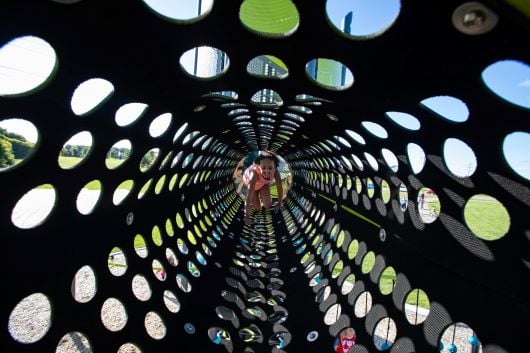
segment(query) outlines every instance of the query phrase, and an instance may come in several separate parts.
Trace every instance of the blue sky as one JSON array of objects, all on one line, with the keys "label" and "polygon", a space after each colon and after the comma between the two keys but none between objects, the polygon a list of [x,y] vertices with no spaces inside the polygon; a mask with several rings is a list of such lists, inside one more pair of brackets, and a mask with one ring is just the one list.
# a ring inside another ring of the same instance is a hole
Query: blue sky
[{"label": "blue sky", "polygon": [[[0,96],[14,96],[40,86],[51,76],[55,67],[57,53],[45,40],[34,37],[15,38],[8,44],[0,42]],[[353,35],[367,38],[377,35],[384,35],[384,30],[391,30],[391,26],[399,14],[400,0],[327,0],[326,9],[331,22],[340,30],[342,20],[349,12],[353,13],[351,28]],[[503,100],[526,109],[530,109],[530,68],[528,64],[506,58],[494,63],[483,69],[481,78],[490,89]],[[530,131],[514,132],[509,135],[499,148],[504,148],[508,163],[521,175],[530,180]],[[421,103],[448,119],[465,125],[465,120],[480,118],[473,115],[472,106],[470,109],[456,97],[445,97],[441,91],[441,96]],[[167,17],[175,18],[181,21],[188,21],[197,16],[198,0],[144,0],[147,6]],[[36,141],[36,129],[13,118],[25,119],[23,116],[11,117],[0,116],[0,127],[25,135],[31,141]],[[470,155],[464,145],[452,140],[444,147],[455,156],[468,156],[460,162],[456,162],[453,167],[459,170],[470,170]],[[76,103],[81,111],[84,105],[93,104],[94,98],[103,90],[94,87],[86,92],[86,102],[82,99]],[[214,6],[221,6],[219,1],[214,4],[213,0],[202,0],[202,11],[204,15]],[[175,53],[175,65],[178,66],[178,56],[183,53]],[[439,151],[425,151],[429,153],[442,153],[442,145]],[[386,124],[386,120],[380,120],[382,127]],[[398,155],[406,151],[393,151]],[[219,48],[228,52],[230,48]]]}]

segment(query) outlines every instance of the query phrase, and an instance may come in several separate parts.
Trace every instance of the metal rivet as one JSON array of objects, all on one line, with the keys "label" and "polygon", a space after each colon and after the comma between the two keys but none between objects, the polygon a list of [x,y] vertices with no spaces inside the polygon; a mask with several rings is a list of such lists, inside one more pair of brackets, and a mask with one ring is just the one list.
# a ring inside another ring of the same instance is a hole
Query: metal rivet
[{"label": "metal rivet", "polygon": [[317,331],[312,331],[307,334],[307,339],[309,342],[313,342],[317,339],[319,335]]},{"label": "metal rivet", "polygon": [[492,30],[496,25],[498,21],[498,16],[488,8],[481,3],[477,2],[469,2],[461,5],[454,10],[452,17],[452,22],[456,29],[465,34],[472,35],[478,35],[486,33]]},{"label": "metal rivet", "polygon": [[129,212],[126,217],[126,223],[127,225],[131,225],[134,221],[134,214],[133,212]]},{"label": "metal rivet", "polygon": [[385,229],[381,228],[379,232],[379,237],[382,242],[384,242],[386,239],[386,233]]}]

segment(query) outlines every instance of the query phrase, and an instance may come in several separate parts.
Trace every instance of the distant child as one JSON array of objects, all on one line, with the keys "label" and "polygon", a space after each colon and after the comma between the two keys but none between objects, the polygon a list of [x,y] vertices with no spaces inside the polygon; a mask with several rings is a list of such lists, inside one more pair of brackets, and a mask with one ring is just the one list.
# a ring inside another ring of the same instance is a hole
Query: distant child
[{"label": "distant child", "polygon": [[340,332],[338,339],[336,340],[335,347],[335,351],[338,353],[348,353],[352,349],[356,342],[356,334],[354,329],[350,327],[348,327]]},{"label": "distant child", "polygon": [[278,169],[279,159],[274,153],[266,151],[260,151],[252,164],[247,168],[243,174],[243,180],[247,188],[247,195],[245,203],[245,224],[250,225],[250,212],[251,208],[259,212],[264,207],[269,210],[272,205],[272,201],[270,191],[270,184],[274,179],[278,193],[278,202],[275,207],[275,211],[283,206],[283,191],[281,177]]}]

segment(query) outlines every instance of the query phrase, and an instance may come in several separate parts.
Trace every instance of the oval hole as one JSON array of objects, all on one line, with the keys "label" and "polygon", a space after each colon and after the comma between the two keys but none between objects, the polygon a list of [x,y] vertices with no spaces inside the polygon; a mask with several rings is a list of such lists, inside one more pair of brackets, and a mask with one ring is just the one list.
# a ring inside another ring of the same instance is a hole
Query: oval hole
[{"label": "oval hole", "polygon": [[56,69],[57,59],[54,49],[44,40],[38,37],[32,36],[24,36],[13,39],[0,48],[0,63],[2,79],[0,83],[0,96],[14,96],[30,92],[43,86],[50,78]]},{"label": "oval hole", "polygon": [[87,131],[83,131],[76,134],[66,141],[61,150],[58,157],[58,162],[59,166],[63,169],[71,169],[76,167],[86,159],[90,152],[92,148],[93,142],[92,134]]},{"label": "oval hole", "polygon": [[354,1],[332,0],[326,1],[326,13],[328,18],[335,29],[353,39],[370,39],[380,35],[390,28],[397,18],[400,12],[400,0],[359,0]]},{"label": "oval hole", "polygon": [[306,64],[306,73],[313,82],[322,87],[330,90],[339,91],[347,89],[353,85],[354,81],[353,75],[350,69],[340,62],[332,59],[324,58],[317,58],[310,61]]},{"label": "oval hole", "polygon": [[530,109],[530,66],[522,62],[514,60],[502,60],[488,66],[482,73],[482,79],[486,85],[491,91],[504,100],[521,107]]},{"label": "oval hole", "polygon": [[478,194],[471,197],[466,203],[464,207],[464,220],[471,231],[479,238],[490,241],[497,240],[505,236],[508,232],[510,228],[510,216],[504,205],[495,198],[485,194]]},{"label": "oval hole", "polygon": [[29,158],[35,150],[38,139],[38,132],[35,126],[30,121],[14,118],[16,119],[5,119],[0,121],[0,173],[11,169]]},{"label": "oval hole", "polygon": [[443,147],[443,155],[445,163],[450,172],[454,174],[455,176],[463,178],[471,176],[475,172],[477,165],[477,160],[474,151],[464,142],[455,138],[449,138],[445,140]]},{"label": "oval hole", "polygon": [[525,179],[530,180],[530,160],[528,157],[528,151],[530,151],[530,133],[517,131],[509,134],[504,139],[502,148],[504,156],[508,164],[514,172]]},{"label": "oval hole", "polygon": [[83,116],[89,114],[110,97],[114,91],[114,86],[107,80],[99,78],[94,78],[81,83],[74,91],[71,101],[71,108],[74,113],[79,116]]},{"label": "oval hole", "polygon": [[191,49],[182,54],[179,61],[181,68],[189,75],[196,78],[205,79],[212,79],[221,75],[227,71],[230,63],[228,55],[223,51],[219,49],[207,46],[199,46]]}]

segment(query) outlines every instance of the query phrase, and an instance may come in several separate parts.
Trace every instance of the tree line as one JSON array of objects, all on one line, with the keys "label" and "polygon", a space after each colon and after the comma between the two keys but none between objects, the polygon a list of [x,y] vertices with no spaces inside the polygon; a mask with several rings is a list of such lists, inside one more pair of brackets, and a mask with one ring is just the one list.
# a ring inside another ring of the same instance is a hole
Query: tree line
[{"label": "tree line", "polygon": [[0,168],[10,167],[15,164],[17,160],[24,159],[31,151],[34,147],[34,144],[26,140],[26,138],[21,135],[11,132],[10,132],[3,128],[0,128]]},{"label": "tree line", "polygon": [[[19,161],[24,159],[28,156],[35,146],[35,144],[27,140],[24,136],[8,131],[5,129],[0,127],[0,168],[4,168],[11,167]],[[89,152],[90,146],[72,145],[64,145],[60,152],[60,156],[69,157],[84,157]],[[125,159],[129,158],[131,151],[129,148],[120,148],[112,147],[106,158]]]}]

